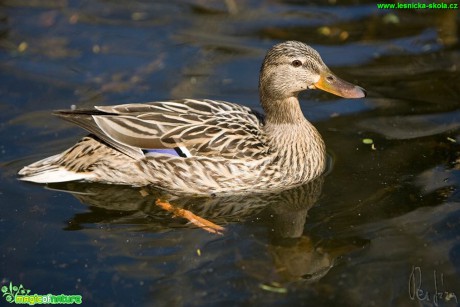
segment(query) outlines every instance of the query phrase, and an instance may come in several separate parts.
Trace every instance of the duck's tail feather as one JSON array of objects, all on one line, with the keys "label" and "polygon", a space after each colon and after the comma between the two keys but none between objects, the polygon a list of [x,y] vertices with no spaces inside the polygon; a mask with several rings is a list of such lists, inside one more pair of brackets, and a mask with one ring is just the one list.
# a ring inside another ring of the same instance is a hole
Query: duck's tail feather
[{"label": "duck's tail feather", "polygon": [[19,178],[20,180],[38,183],[52,183],[72,181],[83,180],[88,180],[92,175],[88,173],[79,173],[67,170],[56,162],[60,160],[62,154],[58,154],[53,156],[46,158],[24,167],[18,172]]}]

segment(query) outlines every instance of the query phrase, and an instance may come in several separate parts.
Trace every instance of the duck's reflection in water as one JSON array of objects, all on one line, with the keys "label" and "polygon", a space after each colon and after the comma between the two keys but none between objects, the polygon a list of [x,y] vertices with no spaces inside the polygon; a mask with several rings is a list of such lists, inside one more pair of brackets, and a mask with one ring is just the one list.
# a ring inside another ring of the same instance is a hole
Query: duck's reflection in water
[{"label": "duck's reflection in water", "polygon": [[[244,268],[245,272],[253,277],[276,282],[288,282],[297,280],[316,281],[323,277],[333,266],[337,253],[323,248],[316,243],[304,231],[309,209],[315,204],[321,194],[323,178],[319,178],[305,185],[278,193],[266,194],[251,194],[221,197],[179,197],[165,194],[153,188],[138,188],[110,185],[76,183],[52,184],[47,188],[68,192],[84,203],[90,206],[90,212],[76,214],[67,224],[67,230],[77,230],[85,228],[92,224],[130,225],[127,230],[150,232],[163,232],[168,229],[184,227],[196,227],[188,221],[160,208],[156,203],[158,199],[166,199],[178,210],[183,209],[223,227],[228,229],[223,232],[224,237],[231,236],[231,223],[246,223],[251,226],[253,221],[260,221],[257,225],[262,225],[266,231],[259,231],[256,236],[265,233],[265,238],[251,238],[264,243],[254,245],[263,246],[263,253],[271,258],[272,265],[267,265],[266,260],[261,262],[259,258],[253,259],[248,254],[238,258],[236,265]],[[241,240],[252,240],[248,237]]]}]

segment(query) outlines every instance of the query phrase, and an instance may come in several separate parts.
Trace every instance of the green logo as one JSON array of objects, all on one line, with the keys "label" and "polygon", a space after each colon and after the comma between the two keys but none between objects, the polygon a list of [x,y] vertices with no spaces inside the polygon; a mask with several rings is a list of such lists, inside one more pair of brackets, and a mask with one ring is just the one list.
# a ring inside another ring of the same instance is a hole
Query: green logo
[{"label": "green logo", "polygon": [[25,289],[22,284],[15,286],[10,281],[9,285],[2,286],[1,290],[6,301],[10,303],[21,304],[35,305],[36,304],[82,304],[82,299],[81,295],[68,295],[62,294],[58,295],[48,294],[44,295],[38,294],[30,294],[31,290]]},{"label": "green logo", "polygon": [[15,297],[18,295],[28,295],[30,292],[30,290],[24,288],[22,284],[18,287],[19,286],[13,286],[11,282],[10,281],[9,287],[5,286],[2,287],[1,290],[7,302],[12,303],[15,301]]}]

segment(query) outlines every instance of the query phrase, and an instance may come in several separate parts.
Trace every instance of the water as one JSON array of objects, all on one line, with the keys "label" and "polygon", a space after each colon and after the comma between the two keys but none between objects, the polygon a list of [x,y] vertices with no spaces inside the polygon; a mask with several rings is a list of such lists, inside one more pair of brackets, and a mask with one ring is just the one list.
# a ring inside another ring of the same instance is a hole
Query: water
[{"label": "water", "polygon": [[[300,1],[225,1],[150,2],[92,1],[3,1],[0,7],[0,201],[2,208],[0,218],[1,285],[22,285],[33,294],[78,294],[86,304],[125,305],[216,305],[255,304],[416,306],[425,305],[455,306],[460,298],[460,265],[459,80],[458,10],[378,10],[373,1],[316,1],[307,5]],[[336,74],[367,89],[370,96],[360,100],[346,100],[316,91],[302,95],[302,109],[321,131],[334,164],[328,176],[307,186],[274,195],[219,199],[183,199],[177,204],[226,227],[223,235],[214,235],[190,225],[155,206],[157,192],[150,189],[145,197],[138,189],[79,184],[40,186],[16,181],[16,173],[22,166],[65,149],[86,133],[50,115],[51,110],[59,109],[187,97],[221,99],[258,107],[257,81],[260,64],[266,50],[275,43],[292,38],[312,44]],[[373,144],[364,144],[363,139],[371,139]],[[92,193],[87,196],[75,192]]]}]

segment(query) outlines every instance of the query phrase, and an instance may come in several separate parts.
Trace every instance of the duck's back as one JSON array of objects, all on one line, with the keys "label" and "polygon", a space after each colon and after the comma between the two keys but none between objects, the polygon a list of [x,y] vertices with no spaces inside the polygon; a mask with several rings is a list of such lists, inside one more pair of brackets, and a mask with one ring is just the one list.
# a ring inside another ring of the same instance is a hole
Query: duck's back
[{"label": "duck's back", "polygon": [[192,156],[221,157],[231,159],[256,159],[265,154],[269,151],[263,129],[263,115],[247,107],[223,101],[184,99],[180,100],[139,104],[128,104],[112,106],[102,106],[87,110],[56,111],[57,115],[84,128],[120,151],[136,159],[141,158],[144,152],[162,149],[173,149],[182,148],[184,156]]}]

